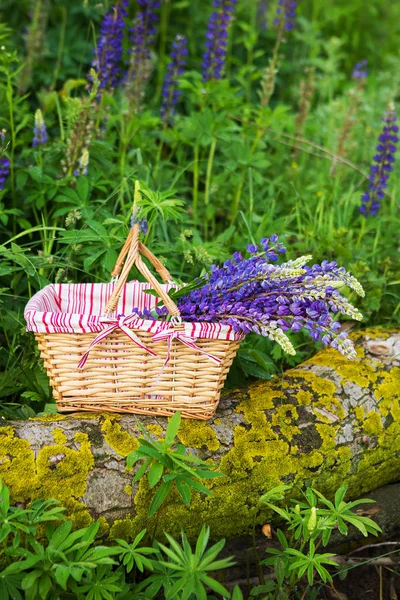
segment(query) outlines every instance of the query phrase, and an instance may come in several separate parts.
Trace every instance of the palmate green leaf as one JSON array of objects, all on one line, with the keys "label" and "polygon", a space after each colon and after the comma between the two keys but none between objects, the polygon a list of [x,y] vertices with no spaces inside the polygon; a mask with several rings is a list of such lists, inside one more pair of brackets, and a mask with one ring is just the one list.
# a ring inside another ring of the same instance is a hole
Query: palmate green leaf
[{"label": "palmate green leaf", "polygon": [[19,590],[21,578],[19,575],[9,575],[8,577],[4,577],[0,571],[0,598],[3,600],[24,600]]}]

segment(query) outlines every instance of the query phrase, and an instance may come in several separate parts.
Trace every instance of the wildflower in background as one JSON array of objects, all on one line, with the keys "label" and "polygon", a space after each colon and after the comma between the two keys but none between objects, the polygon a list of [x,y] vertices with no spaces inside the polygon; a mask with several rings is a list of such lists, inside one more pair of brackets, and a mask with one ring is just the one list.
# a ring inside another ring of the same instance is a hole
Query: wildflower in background
[{"label": "wildflower in background", "polygon": [[290,31],[294,29],[296,16],[297,2],[296,0],[279,0],[278,8],[276,13],[277,17],[274,22],[275,25],[282,23],[285,31]]},{"label": "wildflower in background", "polygon": [[0,191],[4,189],[5,183],[10,171],[10,161],[7,157],[4,157],[0,158]]},{"label": "wildflower in background", "polygon": [[48,141],[48,138],[46,126],[41,110],[37,109],[35,113],[34,122],[34,136],[32,144],[33,147],[44,144]]},{"label": "wildflower in background", "polygon": [[261,30],[265,31],[267,28],[267,18],[268,4],[267,0],[258,0],[257,9],[257,22]]},{"label": "wildflower in background", "polygon": [[399,128],[396,123],[397,117],[394,105],[391,103],[382,120],[384,124],[381,134],[378,139],[378,145],[376,146],[377,154],[372,158],[375,164],[371,166],[370,171],[368,190],[362,195],[360,211],[364,216],[373,216],[377,214],[379,210],[381,201],[384,196],[384,189],[387,187],[389,176],[393,169],[393,164],[395,160],[396,145],[399,141],[398,134]]},{"label": "wildflower in background", "polygon": [[50,14],[51,4],[51,0],[40,0],[42,1],[33,0],[31,3],[32,10],[30,14],[31,18],[31,22],[28,27],[25,39],[26,45],[26,58],[22,69],[18,78],[18,87],[21,93],[24,93],[30,86],[32,79],[32,72],[34,67],[39,65],[45,51],[47,26]]},{"label": "wildflower in background", "polygon": [[95,58],[92,64],[97,74],[99,82],[99,89],[114,88],[120,83],[120,64],[122,56],[125,22],[124,20],[127,16],[126,8],[129,4],[129,0],[119,0],[104,17],[101,27],[100,35],[95,53]]},{"label": "wildflower in background", "polygon": [[79,160],[79,166],[74,170],[73,174],[76,176],[82,175],[86,175],[88,173],[89,155],[89,150],[85,147],[82,152],[81,156]]},{"label": "wildflower in background", "polygon": [[4,129],[0,131],[1,148],[0,157],[1,155],[0,162],[0,191],[4,189],[5,183],[10,171],[10,160],[3,155],[4,151],[5,134],[6,130]]},{"label": "wildflower in background", "polygon": [[134,20],[132,30],[131,41],[133,45],[131,55],[128,71],[126,78],[126,87],[129,104],[131,111],[137,111],[139,108],[144,95],[146,85],[150,77],[152,71],[151,56],[151,48],[154,43],[157,30],[156,25],[159,17],[157,10],[161,4],[159,0],[138,0],[140,9]]},{"label": "wildflower in background", "polygon": [[[356,117],[362,102],[365,85],[368,72],[366,68],[368,63],[368,60],[363,60],[355,64],[352,74],[352,77],[356,84],[349,92],[349,102],[347,111],[345,115],[341,129],[339,133],[337,145],[335,152],[336,156],[342,157],[347,154],[346,142],[348,141],[351,132],[357,121]],[[330,176],[333,176],[336,170],[337,161],[334,158],[330,171]]]},{"label": "wildflower in background", "polygon": [[[316,85],[315,78],[315,70],[314,66],[309,68],[305,69],[306,78],[301,80],[300,85],[300,92],[299,111],[295,123],[295,134],[297,137],[303,135],[304,131],[304,127],[309,113],[315,90]],[[297,148],[294,152],[295,157],[298,153],[298,149]]]},{"label": "wildflower in background", "polygon": [[178,100],[181,95],[181,91],[177,87],[178,79],[184,72],[184,67],[186,63],[186,56],[188,55],[187,40],[183,35],[177,35],[172,45],[172,50],[170,56],[171,60],[167,67],[166,74],[162,91],[162,97],[161,116],[164,122],[171,123],[173,117],[176,113],[176,107]]},{"label": "wildflower in background", "polygon": [[[251,258],[244,258],[237,252],[222,266],[212,266],[209,274],[202,278],[202,286],[192,290],[178,299],[178,306],[183,320],[190,322],[218,322],[229,325],[238,333],[247,334],[252,332],[267,337],[276,342],[289,354],[296,353],[286,333],[306,330],[314,340],[337,349],[349,358],[355,358],[356,354],[353,346],[334,317],[340,313],[357,320],[363,319],[361,314],[338,290],[345,285],[361,296],[365,294],[358,281],[334,262],[323,261],[320,265],[307,266],[312,256],[305,256],[279,264],[275,264],[286,249],[279,241],[277,235],[262,239],[259,245],[251,244],[248,248]],[[159,316],[165,317],[168,313],[166,307],[160,307],[155,310]],[[134,309],[134,313],[148,318],[150,313]]]},{"label": "wildflower in background", "polygon": [[353,79],[365,80],[368,74],[367,66],[369,62],[365,59],[355,64],[352,75]]},{"label": "wildflower in background", "polygon": [[223,71],[227,49],[228,33],[228,28],[232,20],[233,15],[236,8],[237,0],[213,0],[214,11],[210,18],[206,34],[206,50],[203,56],[202,69],[203,67],[203,82],[221,79]]}]

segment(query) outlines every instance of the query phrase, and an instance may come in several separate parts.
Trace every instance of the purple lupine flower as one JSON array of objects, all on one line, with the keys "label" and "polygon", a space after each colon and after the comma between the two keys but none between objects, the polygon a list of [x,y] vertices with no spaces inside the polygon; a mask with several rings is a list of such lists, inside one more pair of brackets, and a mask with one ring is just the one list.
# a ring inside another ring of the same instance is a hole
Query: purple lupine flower
[{"label": "purple lupine flower", "polygon": [[364,80],[368,75],[368,71],[367,69],[368,61],[365,59],[361,61],[356,63],[353,70],[352,77],[353,79]]},{"label": "purple lupine flower", "polygon": [[143,96],[145,86],[151,74],[151,48],[154,43],[157,30],[158,15],[157,10],[161,4],[159,0],[137,0],[140,8],[133,22],[130,40],[133,44],[128,72],[126,75],[126,82],[127,90],[131,106],[137,108]]},{"label": "purple lupine flower", "polygon": [[[5,182],[9,174],[10,170],[10,161],[7,157],[3,155],[0,159],[0,191],[4,189]],[[1,155],[4,151],[5,134],[6,130],[4,129],[0,131],[1,149]]]},{"label": "purple lupine flower", "polygon": [[228,28],[236,8],[237,0],[213,0],[212,4],[215,9],[210,18],[208,25],[206,36],[206,50],[203,56],[202,66],[203,70],[203,82],[214,80],[221,79],[226,57],[228,36]]},{"label": "purple lupine flower", "polygon": [[161,108],[161,117],[166,122],[171,123],[173,117],[176,113],[176,107],[178,100],[181,95],[181,91],[177,87],[178,77],[184,73],[184,67],[186,63],[186,56],[188,55],[187,40],[183,35],[177,35],[172,45],[172,50],[170,56],[171,60],[167,67],[162,93],[163,100]]},{"label": "purple lupine flower", "polygon": [[283,26],[286,31],[290,31],[294,29],[295,25],[296,14],[297,4],[297,0],[279,0],[279,2],[276,14],[277,14],[277,18],[274,20],[274,24],[277,25],[283,20]]},{"label": "purple lupine flower", "polygon": [[396,123],[397,117],[394,105],[392,103],[382,119],[384,123],[382,131],[378,139],[378,144],[376,147],[377,153],[373,158],[374,164],[370,168],[370,170],[368,190],[362,195],[361,200],[360,212],[366,217],[376,215],[379,210],[381,201],[384,197],[384,190],[387,186],[389,177],[393,169],[393,164],[395,160],[396,145],[399,140],[398,134],[399,128]]},{"label": "purple lupine flower", "polygon": [[95,51],[95,58],[92,64],[96,71],[99,81],[99,89],[103,89],[108,87],[115,88],[120,82],[120,64],[122,56],[125,22],[124,20],[127,16],[126,8],[129,4],[128,0],[119,0],[104,17],[101,27],[97,48]]},{"label": "purple lupine flower", "polygon": [[[364,293],[358,281],[334,262],[323,261],[320,265],[306,266],[312,257],[306,256],[280,264],[272,264],[286,249],[278,240],[277,235],[262,240],[257,248],[254,244],[250,246],[251,257],[243,259],[239,252],[221,266],[212,266],[210,272],[199,281],[201,285],[178,298],[178,305],[182,318],[188,322],[217,322],[231,326],[235,331],[244,335],[253,332],[267,337],[279,343],[285,351],[294,355],[295,351],[285,332],[308,331],[312,339],[334,347],[350,358],[355,358],[355,352],[351,343],[340,330],[340,324],[334,319],[338,312],[357,320],[363,319],[361,314],[338,290],[345,284],[363,297]],[[135,308],[132,312],[146,318],[152,318],[150,313]],[[167,308],[156,308],[157,314],[162,317],[167,316]]]},{"label": "purple lupine flower", "polygon": [[6,157],[3,156],[0,160],[0,191],[4,189],[5,183],[10,171],[10,160]]},{"label": "purple lupine flower", "polygon": [[257,21],[261,30],[265,31],[267,28],[267,16],[268,4],[267,0],[260,0],[258,1],[257,10]]},{"label": "purple lupine flower", "polygon": [[37,109],[35,113],[34,122],[34,136],[32,144],[33,147],[44,144],[48,141],[47,129],[41,110]]}]

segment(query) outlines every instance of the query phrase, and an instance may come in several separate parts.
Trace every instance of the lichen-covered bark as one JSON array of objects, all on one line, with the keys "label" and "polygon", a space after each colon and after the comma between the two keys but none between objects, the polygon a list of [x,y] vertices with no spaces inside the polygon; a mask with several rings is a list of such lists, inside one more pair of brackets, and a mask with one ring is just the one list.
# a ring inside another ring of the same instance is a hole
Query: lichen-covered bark
[{"label": "lichen-covered bark", "polygon": [[[309,361],[270,382],[260,382],[238,391],[224,393],[215,418],[208,422],[184,420],[179,433],[180,440],[204,458],[211,459],[226,476],[211,482],[213,495],[210,499],[195,493],[189,510],[174,495],[161,515],[161,527],[176,533],[183,526],[189,534],[195,534],[203,521],[210,525],[215,536],[233,537],[248,532],[259,496],[281,481],[291,485],[291,495],[298,495],[304,485],[311,484],[328,495],[344,482],[348,483],[352,497],[359,495],[397,478],[400,472],[400,332],[372,330],[354,336],[358,354],[358,360],[349,362],[334,350],[324,350]],[[131,537],[144,526],[151,527],[147,520],[147,509],[151,496],[145,480],[132,487],[132,474],[125,468],[125,457],[137,447],[140,434],[135,417],[106,414],[58,415],[24,421],[3,423],[0,427],[0,475],[10,487],[15,501],[25,503],[36,497],[55,497],[62,501],[79,526],[100,518],[103,531],[113,537]],[[166,426],[166,418],[139,418],[155,438],[162,437]]]}]

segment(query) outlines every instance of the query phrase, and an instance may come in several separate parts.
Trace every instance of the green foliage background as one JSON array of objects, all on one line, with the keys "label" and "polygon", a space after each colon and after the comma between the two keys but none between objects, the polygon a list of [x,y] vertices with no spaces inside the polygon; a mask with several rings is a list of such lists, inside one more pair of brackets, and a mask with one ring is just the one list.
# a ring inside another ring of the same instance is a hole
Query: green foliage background
[{"label": "green foliage background", "polygon": [[[395,169],[379,216],[365,220],[358,211],[385,108],[398,97],[400,65],[397,41],[400,27],[400,4],[374,1],[299,1],[297,26],[282,45],[275,90],[268,107],[260,108],[261,77],[273,53],[277,32],[272,23],[277,3],[269,2],[267,29],[263,28],[258,15],[258,0],[240,0],[236,17],[230,29],[229,46],[224,80],[203,86],[200,75],[205,32],[212,2],[177,0],[161,3],[159,32],[152,53],[153,71],[140,112],[130,113],[123,88],[104,96],[91,131],[89,174],[76,179],[62,168],[71,135],[90,102],[86,82],[101,21],[110,4],[84,0],[42,0],[41,6],[49,19],[39,18],[36,28],[39,41],[34,56],[25,43],[31,29],[34,3],[3,1],[0,29],[0,127],[6,129],[6,154],[12,161],[12,171],[4,191],[0,191],[1,321],[0,383],[1,411],[6,416],[27,416],[44,409],[53,411],[51,395],[31,334],[24,333],[23,308],[30,296],[51,281],[106,281],[128,231],[134,179],[138,178],[149,191],[143,206],[151,225],[145,241],[166,262],[174,277],[188,281],[213,262],[225,260],[234,250],[244,250],[249,242],[277,232],[289,247],[288,258],[311,252],[316,261],[335,259],[359,278],[367,292],[363,301],[351,298],[365,314],[365,323],[389,326],[399,324],[400,298],[398,164]],[[266,377],[306,357],[315,347],[306,336],[293,337],[299,353],[289,361],[267,340],[250,337],[244,343],[228,384],[241,385],[249,376]],[[160,120],[161,91],[171,43],[178,32],[189,38],[188,72],[181,80],[182,97],[173,127],[165,127]],[[355,84],[350,77],[355,61],[369,59],[366,87],[350,128],[344,163],[335,155]],[[301,80],[306,80],[309,67],[315,67],[315,91],[302,131],[296,130]],[[41,149],[32,149],[34,111],[41,107],[51,140]],[[138,7],[132,1],[129,11],[132,19]],[[125,40],[127,58],[129,41]]]}]

